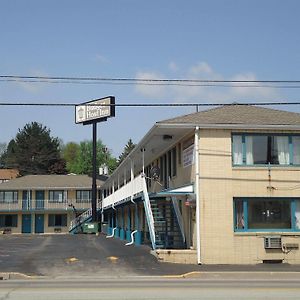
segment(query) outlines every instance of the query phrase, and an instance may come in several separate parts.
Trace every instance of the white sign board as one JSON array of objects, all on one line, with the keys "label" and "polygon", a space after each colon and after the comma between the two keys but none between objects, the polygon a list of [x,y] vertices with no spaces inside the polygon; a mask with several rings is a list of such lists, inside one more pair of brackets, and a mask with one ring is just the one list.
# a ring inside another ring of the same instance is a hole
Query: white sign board
[{"label": "white sign board", "polygon": [[85,103],[84,104],[76,105],[75,110],[75,122],[76,124],[81,123],[88,123],[93,121],[97,121],[106,120],[106,118],[115,116],[115,98],[110,96],[105,98],[99,99]]},{"label": "white sign board", "polygon": [[194,148],[194,144],[191,145],[185,149],[183,151],[183,167],[187,167],[193,164],[194,164],[194,157],[195,153]]}]

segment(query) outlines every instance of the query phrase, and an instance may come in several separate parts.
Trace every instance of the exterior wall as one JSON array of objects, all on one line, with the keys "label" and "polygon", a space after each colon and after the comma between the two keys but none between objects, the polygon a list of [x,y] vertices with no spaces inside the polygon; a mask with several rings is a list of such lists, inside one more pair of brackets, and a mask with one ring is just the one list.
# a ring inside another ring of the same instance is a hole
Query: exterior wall
[{"label": "exterior wall", "polygon": [[201,261],[205,264],[251,264],[260,263],[264,260],[280,259],[290,263],[300,263],[300,250],[296,249],[284,254],[281,249],[267,250],[264,249],[264,236],[273,235],[281,235],[283,243],[287,242],[299,244],[300,240],[300,232],[234,232],[233,197],[300,197],[300,189],[290,189],[300,181],[300,167],[289,167],[271,166],[271,185],[277,189],[268,189],[269,184],[268,177],[268,167],[233,167],[231,155],[231,130],[214,130],[202,129],[200,132],[200,148],[199,152],[200,162],[200,199],[201,215],[200,219],[201,237]]}]

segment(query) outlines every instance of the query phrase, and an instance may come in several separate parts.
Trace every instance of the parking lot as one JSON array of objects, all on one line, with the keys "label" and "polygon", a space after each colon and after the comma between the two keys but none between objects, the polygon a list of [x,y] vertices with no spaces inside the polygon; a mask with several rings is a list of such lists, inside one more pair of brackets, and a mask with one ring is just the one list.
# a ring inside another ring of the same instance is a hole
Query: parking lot
[{"label": "parking lot", "polygon": [[158,262],[156,258],[150,252],[150,248],[143,246],[125,246],[123,241],[112,239],[108,239],[103,235],[96,236],[91,234],[71,235],[0,235],[0,272],[16,272],[29,275],[37,275],[54,277],[65,276],[81,276],[116,277],[162,275],[180,274],[196,270],[198,266],[170,264]]}]

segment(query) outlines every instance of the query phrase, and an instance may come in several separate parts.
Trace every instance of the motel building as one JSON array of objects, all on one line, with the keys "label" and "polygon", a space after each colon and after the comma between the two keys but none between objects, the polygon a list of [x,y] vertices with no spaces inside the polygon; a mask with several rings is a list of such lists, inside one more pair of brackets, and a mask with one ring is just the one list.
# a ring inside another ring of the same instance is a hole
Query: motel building
[{"label": "motel building", "polygon": [[[4,233],[31,234],[49,234],[68,233],[71,220],[84,212],[91,207],[91,194],[92,178],[86,175],[29,175],[10,180],[0,184],[0,232]],[[97,179],[97,189],[99,190],[103,182]]]},{"label": "motel building", "polygon": [[[300,114],[255,106],[234,104],[219,107],[155,123],[135,148],[102,186],[101,198],[98,203],[99,213],[102,217],[102,230],[108,236],[122,240],[129,245],[148,244],[161,260],[174,262],[204,264],[254,264],[266,262],[300,263]],[[80,222],[88,219],[90,213],[86,212],[86,217],[71,221],[70,232],[75,232]]]}]

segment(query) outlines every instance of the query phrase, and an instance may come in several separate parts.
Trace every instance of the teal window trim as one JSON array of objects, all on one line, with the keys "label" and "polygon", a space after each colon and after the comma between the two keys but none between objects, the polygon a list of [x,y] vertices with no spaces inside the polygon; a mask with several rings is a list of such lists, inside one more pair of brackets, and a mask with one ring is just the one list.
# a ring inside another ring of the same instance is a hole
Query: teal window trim
[{"label": "teal window trim", "polygon": [[[300,135],[300,134],[276,133],[250,133],[232,132],[232,140],[231,138],[232,145],[231,150],[232,148],[232,166],[235,167],[262,167],[269,166],[269,164],[246,164],[246,136],[284,136],[288,137],[289,147],[289,152],[290,160],[289,164],[271,164],[271,166],[276,168],[285,167],[299,167],[300,165],[300,164],[294,164],[293,161],[294,152],[293,145],[293,137],[299,137]],[[242,136],[242,164],[234,164],[233,161],[233,136]]]},{"label": "teal window trim", "polygon": [[[300,198],[284,197],[276,197],[272,198],[264,197],[248,197],[244,198],[242,197],[238,197],[233,199],[234,217],[234,229],[233,227],[234,232],[289,232],[300,232],[300,228],[296,228],[296,201],[300,201]],[[248,226],[248,202],[252,200],[256,200],[260,199],[263,200],[268,199],[277,200],[281,200],[290,201],[291,217],[291,228],[263,228],[249,229]],[[236,227],[237,221],[236,206],[236,202],[239,200],[243,200],[243,207],[244,225],[244,229],[237,229]]]}]

